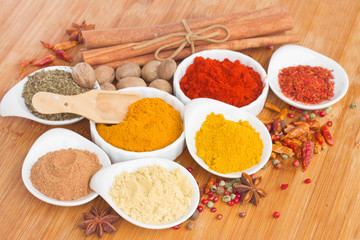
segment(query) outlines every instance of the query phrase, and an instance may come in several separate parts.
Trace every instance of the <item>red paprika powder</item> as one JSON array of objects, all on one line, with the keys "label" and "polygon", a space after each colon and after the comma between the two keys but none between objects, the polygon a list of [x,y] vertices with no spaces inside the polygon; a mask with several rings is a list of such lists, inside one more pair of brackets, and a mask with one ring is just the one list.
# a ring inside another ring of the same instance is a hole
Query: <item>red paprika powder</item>
[{"label": "red paprika powder", "polygon": [[189,99],[202,98],[200,97],[215,99],[227,103],[237,107],[241,107],[249,104],[258,98],[264,88],[263,85],[260,74],[256,72],[253,68],[241,64],[239,60],[232,62],[228,59],[224,59],[223,61],[200,57],[196,57],[193,64],[190,65],[187,70],[180,83],[180,88]]}]

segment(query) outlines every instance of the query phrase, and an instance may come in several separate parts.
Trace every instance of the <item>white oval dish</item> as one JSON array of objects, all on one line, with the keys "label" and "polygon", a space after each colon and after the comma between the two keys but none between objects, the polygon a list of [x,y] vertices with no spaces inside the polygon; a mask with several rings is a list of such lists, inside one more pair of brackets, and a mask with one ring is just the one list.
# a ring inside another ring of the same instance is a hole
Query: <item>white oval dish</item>
[{"label": "white oval dish", "polygon": [[260,74],[264,87],[262,92],[260,96],[256,100],[249,104],[240,108],[251,113],[256,116],[261,112],[265,103],[268,94],[269,86],[267,82],[267,77],[266,72],[262,66],[256,61],[252,58],[239,52],[232,51],[228,50],[208,50],[193,54],[182,61],[177,68],[174,74],[173,83],[174,92],[175,96],[179,99],[185,104],[189,103],[192,100],[186,96],[183,92],[180,87],[180,82],[182,78],[186,73],[188,67],[193,63],[195,58],[199,56],[206,58],[215,59],[222,61],[226,58],[233,62],[239,60],[241,64],[246,66],[251,67]]},{"label": "white oval dish", "polygon": [[99,160],[103,167],[111,165],[110,160],[104,151],[93,143],[80,135],[72,131],[66,129],[60,128],[55,128],[46,132],[39,137],[35,142],[29,151],[24,161],[22,168],[22,178],[24,183],[26,187],[34,196],[43,201],[54,205],[63,206],[76,206],[84,204],[91,201],[99,195],[95,192],[93,192],[87,196],[81,198],[73,201],[62,201],[54,199],[44,195],[35,188],[32,184],[30,179],[32,166],[36,163],[38,159],[46,154],[46,153],[62,149],[66,149],[70,148],[84,150],[91,152],[96,154]]},{"label": "white oval dish", "polygon": [[[94,122],[90,121],[90,128],[92,139],[95,143],[103,149],[108,155],[113,163],[131,160],[135,159],[156,157],[169,159],[174,160],[183,152],[185,145],[185,136],[184,131],[176,141],[169,145],[164,148],[152,151],[146,152],[137,152],[127,151],[113,146],[105,141],[98,133]],[[142,97],[159,98],[163,99],[166,102],[174,107],[179,112],[182,119],[184,119],[184,107],[183,103],[179,101],[176,97],[168,93],[154,88],[146,87],[133,87],[129,88],[122,89],[119,91],[131,91],[139,93]]]},{"label": "white oval dish", "polygon": [[238,122],[239,120],[248,121],[251,126],[259,133],[264,146],[261,158],[260,163],[242,171],[250,175],[261,169],[267,162],[270,156],[272,149],[272,143],[270,135],[263,123],[253,115],[248,112],[228,104],[211,99],[200,98],[191,101],[190,103],[185,106],[185,134],[187,147],[191,155],[200,166],[209,172],[216,175],[227,178],[236,178],[241,177],[242,172],[223,174],[210,169],[206,163],[196,154],[195,140],[196,132],[200,129],[207,116],[213,112],[216,114],[223,114],[226,120]]},{"label": "white oval dish", "polygon": [[[323,55],[305,47],[294,45],[285,45],[275,51],[271,58],[268,69],[268,78],[271,89],[278,97],[287,103],[299,109],[312,110],[323,109],[334,104],[344,97],[348,89],[349,83],[348,77],[344,69],[335,61]],[[334,71],[332,72],[334,79],[331,79],[335,82],[334,89],[334,97],[328,100],[318,104],[307,104],[292,100],[285,96],[281,91],[278,81],[278,75],[280,70],[291,66],[297,66],[300,65],[319,66]]]},{"label": "white oval dish", "polygon": [[[5,117],[6,116],[14,116],[26,118],[43,124],[50,125],[54,125],[54,126],[71,124],[80,121],[85,117],[81,117],[68,120],[56,121],[47,120],[39,118],[32,114],[25,105],[24,100],[22,96],[22,92],[25,84],[28,80],[28,77],[26,77],[18,83],[5,94],[0,104],[0,115]],[[36,71],[30,74],[29,76],[41,71],[58,70],[63,70],[68,72],[72,72],[72,67],[66,66],[50,66],[52,67],[47,67]],[[96,81],[95,86],[96,89],[100,89],[99,85]]]},{"label": "white oval dish", "polygon": [[[200,199],[199,189],[196,181],[189,171],[180,165],[174,162],[167,159],[157,158],[144,158],[125,162],[117,163],[102,169],[95,174],[91,180],[90,185],[92,189],[99,193],[102,198],[122,217],[126,220],[136,225],[144,228],[153,229],[159,229],[170,228],[184,222],[193,214],[197,207]],[[117,206],[109,195],[109,193],[117,175],[120,175],[122,171],[132,172],[136,172],[139,168],[147,166],[152,166],[154,165],[158,165],[167,169],[172,170],[178,168],[180,169],[183,176],[187,177],[194,191],[193,197],[190,205],[188,208],[187,213],[180,218],[176,219],[169,223],[165,224],[148,224],[137,221],[133,219],[127,215],[119,208]]]}]

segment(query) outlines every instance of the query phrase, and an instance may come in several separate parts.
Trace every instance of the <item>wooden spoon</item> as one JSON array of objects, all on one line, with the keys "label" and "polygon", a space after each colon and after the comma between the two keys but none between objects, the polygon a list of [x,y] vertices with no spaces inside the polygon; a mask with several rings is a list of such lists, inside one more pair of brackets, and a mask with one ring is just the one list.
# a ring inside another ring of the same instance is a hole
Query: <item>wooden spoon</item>
[{"label": "wooden spoon", "polygon": [[68,113],[74,113],[85,117],[96,123],[116,124],[122,121],[126,115],[131,104],[141,99],[141,95],[135,92],[114,91],[100,90],[92,90],[85,93],[77,95],[62,95],[46,92],[39,92],[34,95],[32,99],[32,104],[37,111],[43,114]]}]

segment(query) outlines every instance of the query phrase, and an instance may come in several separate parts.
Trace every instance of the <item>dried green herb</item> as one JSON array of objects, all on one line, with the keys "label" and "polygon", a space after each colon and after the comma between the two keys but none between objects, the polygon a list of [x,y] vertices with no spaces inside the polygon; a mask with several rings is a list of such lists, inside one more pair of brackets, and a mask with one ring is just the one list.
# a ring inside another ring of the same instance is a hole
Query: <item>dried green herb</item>
[{"label": "dried green herb", "polygon": [[46,114],[42,114],[36,111],[32,105],[32,98],[35,93],[40,92],[47,92],[65,95],[75,95],[87,92],[92,89],[83,88],[78,85],[74,82],[72,78],[71,73],[63,70],[54,70],[44,71],[44,70],[27,77],[29,80],[25,83],[24,88],[22,94],[23,99],[24,97],[25,104],[31,113],[40,118],[54,121],[67,120],[79,117],[78,115],[70,113]]}]

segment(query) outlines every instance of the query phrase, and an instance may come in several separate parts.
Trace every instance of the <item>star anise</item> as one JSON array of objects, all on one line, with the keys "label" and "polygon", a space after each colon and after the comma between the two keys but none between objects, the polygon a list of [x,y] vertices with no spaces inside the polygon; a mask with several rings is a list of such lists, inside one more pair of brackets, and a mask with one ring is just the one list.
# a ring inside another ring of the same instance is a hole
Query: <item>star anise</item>
[{"label": "star anise", "polygon": [[261,197],[265,197],[267,194],[265,190],[261,188],[258,187],[262,180],[261,176],[257,178],[251,178],[248,174],[244,173],[242,173],[241,180],[241,184],[235,184],[234,187],[238,193],[242,194],[241,199],[242,203],[246,204],[246,203],[250,202],[256,206],[259,204],[260,198]]},{"label": "star anise", "polygon": [[112,233],[118,231],[112,225],[115,221],[119,219],[119,216],[111,215],[110,216],[111,210],[111,208],[110,208],[103,210],[99,215],[99,213],[92,205],[90,213],[84,212],[83,215],[84,221],[78,225],[81,228],[86,230],[86,235],[90,235],[94,233],[96,231],[98,237],[102,238],[104,232],[108,233]]},{"label": "star anise", "polygon": [[74,40],[80,42],[78,43],[82,43],[84,40],[83,41],[82,31],[85,30],[91,30],[95,29],[95,25],[93,24],[86,25],[86,23],[84,20],[81,25],[74,23],[72,23],[72,25],[70,28],[66,29],[66,33],[70,36],[70,40]]}]

